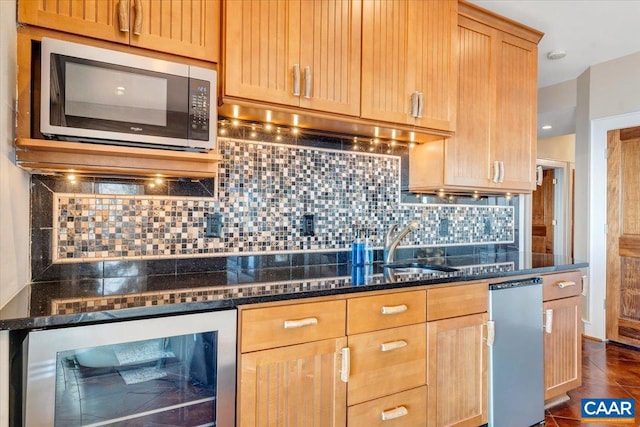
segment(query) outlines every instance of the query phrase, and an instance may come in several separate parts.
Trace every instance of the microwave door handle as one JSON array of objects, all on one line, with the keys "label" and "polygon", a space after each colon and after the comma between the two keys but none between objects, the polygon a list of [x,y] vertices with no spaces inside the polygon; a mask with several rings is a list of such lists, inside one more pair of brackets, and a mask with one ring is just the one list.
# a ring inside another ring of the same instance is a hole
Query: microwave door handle
[{"label": "microwave door handle", "polygon": [[133,29],[133,33],[136,35],[141,35],[143,16],[142,0],[133,0],[134,2],[135,16]]},{"label": "microwave door handle", "polygon": [[118,7],[118,16],[119,32],[129,32],[129,0],[120,0]]}]

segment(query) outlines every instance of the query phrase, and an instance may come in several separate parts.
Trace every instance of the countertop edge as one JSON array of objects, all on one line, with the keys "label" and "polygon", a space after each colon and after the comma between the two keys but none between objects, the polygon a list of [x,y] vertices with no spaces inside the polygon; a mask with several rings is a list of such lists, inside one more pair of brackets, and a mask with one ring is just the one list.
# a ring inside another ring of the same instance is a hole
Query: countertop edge
[{"label": "countertop edge", "polygon": [[234,309],[240,306],[261,303],[304,299],[318,297],[397,289],[457,282],[467,282],[519,276],[526,276],[574,270],[589,267],[587,262],[576,262],[572,264],[518,270],[512,272],[490,273],[412,281],[328,289],[322,289],[290,293],[250,296],[206,301],[190,302],[81,313],[0,320],[0,330],[16,331],[78,326],[88,324],[114,322],[208,311],[214,311]]}]

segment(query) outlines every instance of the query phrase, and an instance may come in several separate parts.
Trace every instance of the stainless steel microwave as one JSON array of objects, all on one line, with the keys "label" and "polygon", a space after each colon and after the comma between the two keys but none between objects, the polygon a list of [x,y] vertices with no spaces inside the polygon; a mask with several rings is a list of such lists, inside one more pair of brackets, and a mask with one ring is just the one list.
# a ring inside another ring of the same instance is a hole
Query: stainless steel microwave
[{"label": "stainless steel microwave", "polygon": [[40,131],[47,138],[56,139],[204,151],[215,148],[217,111],[216,92],[217,75],[215,70],[43,37],[41,48],[41,110]]}]

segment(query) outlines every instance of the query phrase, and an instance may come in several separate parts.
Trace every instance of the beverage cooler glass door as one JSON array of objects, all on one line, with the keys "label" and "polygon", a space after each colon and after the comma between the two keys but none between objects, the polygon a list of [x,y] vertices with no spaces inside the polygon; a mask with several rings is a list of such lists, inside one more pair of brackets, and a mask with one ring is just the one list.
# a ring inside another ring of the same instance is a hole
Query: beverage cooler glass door
[{"label": "beverage cooler glass door", "polygon": [[25,341],[25,364],[24,419],[26,427],[59,426],[202,426],[234,427],[235,419],[236,328],[237,315],[235,310],[223,311],[110,323],[31,332]]}]

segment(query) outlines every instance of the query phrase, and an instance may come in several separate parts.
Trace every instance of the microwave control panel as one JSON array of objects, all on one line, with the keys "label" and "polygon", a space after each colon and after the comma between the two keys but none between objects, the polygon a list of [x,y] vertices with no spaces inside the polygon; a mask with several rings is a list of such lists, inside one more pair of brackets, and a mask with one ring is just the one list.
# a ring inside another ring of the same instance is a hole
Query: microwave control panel
[{"label": "microwave control panel", "polygon": [[189,118],[190,127],[189,131],[190,135],[189,139],[196,140],[202,140],[207,141],[209,138],[209,133],[210,125],[209,121],[210,111],[210,102],[211,90],[209,82],[192,78],[190,81],[190,95]]}]

